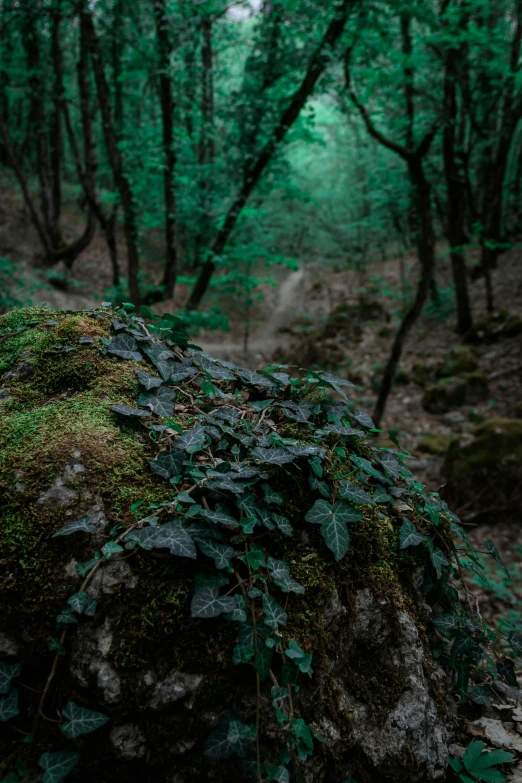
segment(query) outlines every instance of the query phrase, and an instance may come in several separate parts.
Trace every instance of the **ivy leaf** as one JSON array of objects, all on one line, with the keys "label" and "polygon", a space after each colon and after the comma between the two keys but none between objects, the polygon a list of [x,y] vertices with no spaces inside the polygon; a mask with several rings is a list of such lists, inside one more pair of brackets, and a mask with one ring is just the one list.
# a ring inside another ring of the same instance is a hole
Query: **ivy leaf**
[{"label": "ivy leaf", "polygon": [[[269,764],[265,762],[265,768],[267,775],[267,781],[274,781],[274,783],[290,783],[290,778],[288,769],[284,766],[280,765],[278,766]],[[286,694],[286,688],[285,691]]]},{"label": "ivy leaf", "polygon": [[90,516],[86,515],[65,525],[52,535],[52,538],[71,535],[77,532],[94,532],[95,528]]},{"label": "ivy leaf", "polygon": [[490,539],[486,538],[485,537],[484,542],[488,551],[491,555],[497,564],[506,575],[509,579],[511,577],[507,568],[504,564],[500,556],[499,552],[497,548]]},{"label": "ivy leaf", "polygon": [[98,562],[101,556],[100,556],[99,552],[96,552],[93,558],[83,563],[77,563],[76,568],[78,573],[82,578],[86,576]]},{"label": "ivy leaf", "polygon": [[95,615],[97,606],[97,599],[87,599],[83,612],[85,616],[92,617]]},{"label": "ivy leaf", "polygon": [[296,457],[310,456],[317,457],[323,460],[326,455],[326,449],[317,446],[306,444],[288,445],[287,448],[288,452]]},{"label": "ivy leaf", "polygon": [[62,625],[68,625],[77,624],[78,620],[73,610],[69,608],[64,608],[61,612],[56,618],[57,624]]},{"label": "ivy leaf", "polygon": [[477,685],[469,694],[470,699],[476,704],[480,706],[491,707],[491,702],[488,696],[484,687]]},{"label": "ivy leaf", "polygon": [[238,521],[233,517],[227,513],[223,511],[213,511],[211,510],[203,509],[200,511],[200,515],[209,521],[215,524],[221,524],[229,526],[238,526]]},{"label": "ivy leaf", "polygon": [[283,504],[283,498],[276,492],[272,489],[268,483],[263,483],[261,486],[263,490],[264,495],[264,499],[267,504]]},{"label": "ivy leaf", "polygon": [[511,687],[518,688],[517,678],[515,673],[514,664],[512,660],[505,658],[502,662],[498,662],[496,667],[498,673]]},{"label": "ivy leaf", "polygon": [[107,347],[106,352],[127,360],[141,361],[142,357],[140,352],[138,343],[135,338],[125,333],[121,333],[114,337]]},{"label": "ivy leaf", "polygon": [[66,720],[61,729],[68,737],[75,738],[81,735],[91,733],[107,723],[110,719],[107,715],[79,706],[71,700],[62,711],[62,715]]},{"label": "ivy leaf", "polygon": [[182,449],[189,454],[193,454],[202,449],[205,444],[206,438],[204,429],[200,427],[195,428],[187,431],[176,440],[176,449]]},{"label": "ivy leaf", "polygon": [[173,415],[173,402],[176,395],[175,391],[167,387],[161,386],[155,394],[149,393],[145,393],[141,394],[138,400],[138,404],[144,407],[148,407],[158,416],[167,418]]},{"label": "ivy leaf", "polygon": [[442,568],[449,565],[449,562],[440,548],[435,548],[430,554],[432,563],[435,568],[437,574],[437,578],[441,579],[440,578],[442,574]]},{"label": "ivy leaf", "polygon": [[244,383],[265,388],[277,388],[277,384],[252,370],[245,368],[235,368],[235,373]]},{"label": "ivy leaf", "polygon": [[386,472],[391,475],[395,478],[400,479],[399,464],[395,456],[389,452],[384,452],[379,455],[379,460],[383,466]]},{"label": "ivy leaf", "polygon": [[293,535],[294,531],[288,519],[284,516],[276,513],[272,513],[272,519],[276,524],[278,528],[284,535],[289,536]]},{"label": "ivy leaf", "polygon": [[198,618],[212,618],[224,614],[233,612],[236,607],[236,603],[234,597],[230,596],[219,596],[219,588],[228,581],[218,578],[207,578],[200,576],[196,583],[196,590],[191,602],[191,616]]},{"label": "ivy leaf", "polygon": [[404,549],[411,546],[418,546],[419,544],[427,541],[428,537],[418,532],[414,524],[409,519],[403,519],[403,523],[401,527],[399,536],[400,540],[400,549]]},{"label": "ivy leaf", "polygon": [[196,540],[201,551],[201,552],[209,557],[213,558],[216,566],[219,569],[227,568],[231,558],[238,554],[233,548],[225,544],[209,539]]},{"label": "ivy leaf", "polygon": [[242,644],[238,644],[234,647],[232,661],[234,665],[238,665],[242,663],[248,663],[255,654],[255,648]]},{"label": "ivy leaf", "polygon": [[310,476],[308,480],[310,488],[314,491],[319,491],[322,496],[329,499],[331,495],[331,491],[327,483],[318,479],[316,476]]},{"label": "ivy leaf", "polygon": [[271,577],[277,586],[285,593],[292,592],[299,594],[303,594],[306,589],[291,578],[289,572],[289,567],[285,561],[269,558],[267,564]]},{"label": "ivy leaf", "polygon": [[432,621],[432,623],[439,632],[446,638],[450,639],[454,636],[456,632],[464,626],[464,618],[457,615],[442,614],[435,617]]},{"label": "ivy leaf", "polygon": [[171,521],[161,527],[156,529],[156,536],[153,544],[153,548],[168,548],[171,554],[192,559],[196,559],[196,551],[194,542],[185,528],[177,522]]},{"label": "ivy leaf", "polygon": [[152,415],[150,411],[146,411],[142,409],[137,408],[133,408],[125,405],[115,405],[111,406],[111,410],[121,415],[129,417],[149,417]]},{"label": "ivy leaf", "polygon": [[159,453],[156,459],[149,462],[149,464],[154,473],[165,479],[181,474],[183,470],[183,463],[185,459],[185,453],[180,449],[174,448],[170,451],[163,450]]},{"label": "ivy leaf", "polygon": [[0,694],[4,694],[8,692],[10,688],[12,680],[20,674],[21,668],[20,664],[16,664],[10,665],[1,661],[0,662]]},{"label": "ivy leaf", "polygon": [[212,489],[227,491],[231,492],[235,494],[242,494],[244,491],[244,487],[238,484],[231,478],[229,473],[229,475],[225,476],[222,478],[213,480],[208,482],[207,486]]},{"label": "ivy leaf", "polygon": [[162,382],[163,382],[161,378],[154,377],[144,371],[138,370],[137,374],[139,382],[144,386],[147,391],[149,391],[154,388],[161,386]]},{"label": "ivy leaf", "polygon": [[265,680],[269,675],[273,657],[273,649],[266,646],[259,649],[255,657],[254,663],[254,667],[258,673],[261,681]]},{"label": "ivy leaf", "polygon": [[12,689],[8,695],[0,697],[0,721],[5,722],[19,714],[18,699],[18,689]]},{"label": "ivy leaf", "polygon": [[283,402],[278,405],[286,417],[292,420],[303,423],[308,421],[312,413],[313,403],[307,400],[296,403],[291,401]]},{"label": "ivy leaf", "polygon": [[393,499],[386,491],[382,486],[378,485],[375,489],[373,494],[373,498],[376,504],[380,504],[391,503]]},{"label": "ivy leaf", "polygon": [[76,593],[75,593],[69,598],[67,602],[73,611],[78,614],[82,614],[88,600],[86,592],[81,591]]},{"label": "ivy leaf", "polygon": [[363,513],[346,503],[338,501],[333,505],[324,500],[317,500],[305,516],[305,520],[314,524],[325,524],[330,523],[332,516],[339,523],[346,524],[359,521],[363,518]]},{"label": "ivy leaf", "polygon": [[219,726],[208,738],[205,744],[204,754],[215,759],[225,759],[236,756],[243,757],[251,747],[253,736],[252,731],[249,729],[248,735],[244,734],[236,729],[229,734],[230,725],[233,721],[222,721]]},{"label": "ivy leaf", "polygon": [[360,425],[368,429],[375,429],[375,425],[372,419],[368,413],[361,410],[355,410],[351,415]]},{"label": "ivy leaf", "polygon": [[246,490],[241,498],[238,498],[236,502],[237,506],[244,512],[247,517],[256,517],[258,509],[253,493],[249,490]]},{"label": "ivy leaf", "polygon": [[372,476],[382,483],[391,484],[391,480],[386,477],[375,468],[372,465],[369,460],[355,455],[351,455],[350,458],[354,465],[358,468],[362,469],[366,473]]},{"label": "ivy leaf", "polygon": [[117,554],[124,551],[122,546],[113,541],[109,541],[102,547],[101,551],[106,560],[110,560],[113,554]]},{"label": "ivy leaf", "polygon": [[198,370],[193,367],[175,364],[169,364],[168,366],[170,371],[168,376],[166,380],[170,381],[172,383],[178,383],[187,378],[198,374]]},{"label": "ivy leaf", "polygon": [[347,380],[339,377],[329,372],[316,372],[315,374],[320,378],[323,383],[332,388],[341,396],[346,400],[347,398],[342,388],[343,387],[348,387],[355,388],[354,384]]},{"label": "ivy leaf", "polygon": [[265,594],[263,597],[263,610],[265,614],[265,623],[274,630],[277,630],[279,625],[283,626],[287,626],[287,614],[273,597]]},{"label": "ivy leaf", "polygon": [[153,548],[159,528],[151,526],[131,531],[126,537],[126,541],[136,541],[144,550],[150,550]]},{"label": "ivy leaf", "polygon": [[41,755],[38,764],[45,772],[42,779],[42,783],[60,783],[76,766],[79,760],[80,754],[76,752],[49,752]]},{"label": "ivy leaf", "polygon": [[515,632],[510,632],[507,637],[510,645],[514,652],[518,655],[522,655],[522,637]]},{"label": "ivy leaf", "polygon": [[340,481],[339,486],[339,496],[354,503],[365,505],[370,505],[374,506],[375,502],[369,494],[360,487],[345,479]]},{"label": "ivy leaf", "polygon": [[252,456],[260,462],[268,464],[281,465],[294,461],[294,456],[287,449],[279,447],[280,448],[269,448],[257,447],[252,450]]}]

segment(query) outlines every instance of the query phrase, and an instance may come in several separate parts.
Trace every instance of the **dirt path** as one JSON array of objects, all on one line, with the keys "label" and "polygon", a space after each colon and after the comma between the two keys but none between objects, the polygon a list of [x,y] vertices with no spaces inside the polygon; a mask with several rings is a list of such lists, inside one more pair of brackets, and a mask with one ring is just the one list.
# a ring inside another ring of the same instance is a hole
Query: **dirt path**
[{"label": "dirt path", "polygon": [[[276,349],[284,345],[287,340],[285,332],[294,322],[302,309],[301,301],[304,291],[304,284],[307,273],[303,264],[297,271],[291,273],[278,285],[277,292],[276,305],[269,316],[269,320],[257,325],[253,337],[248,342],[247,352],[250,357],[254,356],[256,359],[268,361]],[[245,354],[243,340],[228,339],[225,334],[219,342],[214,339],[198,338],[197,342],[205,351],[224,359],[241,359]]]}]

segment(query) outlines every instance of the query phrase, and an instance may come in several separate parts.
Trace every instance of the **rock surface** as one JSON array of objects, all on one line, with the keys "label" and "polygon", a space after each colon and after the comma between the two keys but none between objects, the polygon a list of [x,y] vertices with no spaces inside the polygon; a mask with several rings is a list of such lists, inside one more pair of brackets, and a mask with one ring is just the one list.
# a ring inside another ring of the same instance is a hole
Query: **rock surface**
[{"label": "rock surface", "polygon": [[[59,317],[57,325],[47,326],[48,312],[31,310],[0,318],[0,329],[22,327],[0,345],[1,384],[7,391],[0,428],[0,538],[2,591],[0,653],[7,663],[21,662],[25,684],[40,689],[54,660],[47,646],[56,633],[56,616],[81,582],[77,569],[101,546],[112,528],[124,529],[136,521],[135,504],[161,503],[172,497],[173,487],[149,469],[159,450],[144,428],[111,412],[113,404],[135,406],[140,392],[134,363],[99,353],[98,342],[109,335],[110,319],[82,314]],[[351,547],[345,560],[335,562],[314,526],[303,521],[313,499],[304,481],[290,485],[286,471],[270,467],[284,501],[282,507],[299,536],[271,540],[275,556],[284,556],[305,595],[287,594],[288,626],[283,633],[313,654],[313,678],[302,678],[294,709],[325,738],[302,771],[309,783],[325,783],[355,777],[359,783],[444,781],[454,710],[444,674],[431,654],[434,633],[429,623],[433,610],[418,587],[425,559],[420,547],[399,550],[398,532],[404,512],[399,505],[365,506],[362,519],[350,527]],[[253,780],[235,760],[217,761],[203,754],[207,737],[225,715],[246,714],[255,723],[256,704],[254,671],[245,665],[232,666],[232,652],[237,641],[235,625],[222,619],[198,620],[189,615],[195,572],[207,567],[204,562],[172,557],[166,551],[138,549],[112,555],[99,567],[87,588],[87,597],[98,601],[94,617],[80,617],[65,641],[67,655],[60,661],[46,709],[51,719],[72,697],[78,704],[106,713],[111,721],[95,733],[75,740],[55,739],[55,725],[43,720],[29,752],[31,761],[43,750],[80,750],[82,762],[67,778],[73,783],[125,781],[147,783]],[[270,682],[264,688],[260,709],[264,734],[274,746],[281,731],[270,709]],[[58,528],[85,515],[91,520],[93,532],[53,538]],[[2,758],[19,752],[19,737],[6,731],[0,740]],[[183,431],[193,424],[182,393],[173,414]],[[296,425],[272,414],[267,430],[294,436]],[[21,698],[20,727],[35,717],[35,704],[24,694]],[[66,342],[77,349],[66,354],[55,351],[54,345]],[[223,407],[219,397],[208,404],[208,409]],[[88,336],[94,343],[80,347],[79,338]],[[241,394],[234,402],[248,412]],[[27,320],[38,324],[25,330]]]}]

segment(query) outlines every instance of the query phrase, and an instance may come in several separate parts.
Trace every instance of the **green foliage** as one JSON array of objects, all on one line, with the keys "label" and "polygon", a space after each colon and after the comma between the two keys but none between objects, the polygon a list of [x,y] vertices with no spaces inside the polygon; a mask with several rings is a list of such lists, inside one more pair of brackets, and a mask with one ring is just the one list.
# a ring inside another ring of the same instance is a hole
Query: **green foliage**
[{"label": "green foliage", "polygon": [[512,762],[515,757],[512,754],[502,750],[495,750],[484,753],[484,742],[475,740],[470,743],[466,749],[463,759],[457,758],[452,758],[449,763],[452,768],[458,775],[459,780],[463,783],[472,783],[475,781],[483,781],[486,783],[502,783],[507,780],[507,775],[500,771],[494,768],[498,765]]},{"label": "green foliage", "polygon": [[[288,551],[284,542],[294,537],[296,527],[309,524],[311,537],[318,525],[325,547],[321,557],[332,557],[332,568],[342,568],[350,545],[349,527],[358,534],[368,520],[388,519],[387,544],[395,558],[411,558],[425,569],[425,592],[453,611],[435,615],[432,624],[441,637],[437,656],[451,674],[454,688],[465,698],[484,705],[489,699],[476,665],[484,659],[486,647],[499,637],[508,642],[516,655],[522,651],[522,640],[516,629],[492,629],[468,615],[453,586],[464,566],[484,570],[463,529],[443,501],[414,480],[404,463],[405,454],[372,446],[373,421],[343,400],[329,398],[331,388],[341,396],[346,382],[329,373],[311,373],[283,382],[277,368],[255,373],[188,348],[182,357],[170,336],[164,342],[161,328],[150,341],[136,338],[152,328],[129,308],[120,308],[112,320],[113,335],[134,337],[137,348],[112,360],[148,363],[160,370],[161,380],[140,369],[139,382],[154,396],[164,400],[183,390],[192,404],[185,429],[170,419],[171,411],[152,404],[145,426],[154,442],[161,436],[162,449],[150,463],[151,472],[173,489],[169,500],[161,503],[134,503],[130,509],[134,523],[113,528],[101,547],[85,562],[76,565],[83,583],[67,600],[56,617],[57,632],[48,649],[63,657],[65,634],[94,615],[97,603],[88,597],[87,587],[98,567],[134,548],[167,550],[173,556],[199,561],[190,606],[191,616],[197,623],[210,619],[235,624],[238,641],[232,653],[232,664],[252,667],[260,691],[270,681],[272,707],[279,726],[278,745],[263,762],[268,778],[286,780],[313,754],[315,741],[321,741],[313,726],[300,717],[295,699],[301,680],[312,675],[313,646],[306,634],[295,639],[290,631],[292,616],[305,588],[294,577],[290,563],[272,553]],[[205,752],[212,758],[242,758],[259,778],[263,729],[252,729],[250,716],[225,715],[208,740]],[[100,729],[110,718],[70,701],[63,710],[63,732],[72,738]],[[18,692],[11,686],[20,668],[0,665],[0,720],[10,720],[18,715]],[[41,761],[49,781],[60,780],[76,762],[76,754],[44,754]],[[286,483],[296,480],[304,489],[311,505],[303,518],[293,513]],[[53,537],[95,533],[93,521],[87,516],[66,524]],[[288,411],[297,415],[292,422],[292,437],[286,437],[263,421],[263,412],[284,423]],[[140,410],[117,404],[112,410],[121,416],[121,427],[137,427]],[[385,518],[378,504],[392,504],[397,497],[406,502],[412,513],[400,520],[396,512]],[[516,683],[513,662],[503,657],[494,675]],[[219,394],[210,406],[199,382],[209,374]],[[494,543],[485,543],[494,564],[503,567]],[[485,773],[486,765],[479,760],[463,774]],[[181,368],[190,372],[180,387],[173,379]],[[249,393],[249,405],[245,405],[236,391]],[[108,319],[113,313],[95,312],[94,317]],[[112,343],[100,343],[102,353]],[[169,335],[173,321],[166,319]],[[157,316],[154,324],[166,322]],[[234,406],[228,401],[234,391]]]}]

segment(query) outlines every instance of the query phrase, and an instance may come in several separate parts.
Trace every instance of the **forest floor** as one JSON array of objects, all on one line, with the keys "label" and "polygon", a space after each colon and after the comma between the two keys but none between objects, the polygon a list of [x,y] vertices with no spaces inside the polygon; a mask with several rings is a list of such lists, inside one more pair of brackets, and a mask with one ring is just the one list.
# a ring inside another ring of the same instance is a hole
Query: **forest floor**
[{"label": "forest floor", "polygon": [[[357,384],[352,395],[358,406],[370,412],[375,404],[380,371],[385,365],[407,296],[403,280],[415,280],[416,260],[414,255],[368,265],[364,271],[349,269],[335,272],[330,265],[302,262],[298,270],[256,270],[260,275],[275,276],[278,286],[261,285],[263,296],[250,313],[249,333],[245,351],[245,327],[240,318],[231,319],[231,332],[203,332],[195,341],[209,352],[251,367],[265,366],[275,361],[300,366],[325,366]],[[397,430],[401,444],[415,456],[409,467],[433,490],[444,484],[444,453],[422,453],[418,448],[427,434],[442,436],[442,441],[461,435],[483,418],[514,418],[521,415],[517,403],[522,403],[522,335],[477,347],[478,369],[487,379],[487,393],[481,401],[438,414],[427,412],[423,406],[424,387],[415,381],[420,367],[433,376],[442,365],[449,350],[462,343],[455,330],[455,313],[451,306],[449,258],[441,246],[436,268],[441,302],[439,308],[430,305],[409,336],[401,363],[401,383],[396,383],[390,395],[382,427]],[[54,286],[38,268],[40,252],[36,236],[18,196],[11,187],[3,188],[0,180],[0,254],[18,266],[12,284],[24,284],[15,294],[21,300],[47,302],[52,308],[79,309],[92,306],[104,299],[111,282],[111,271],[103,238],[98,234],[85,253],[77,260],[67,291]],[[485,537],[493,539],[512,570],[513,581],[493,575],[489,589],[474,581],[473,590],[479,594],[484,617],[509,616],[522,631],[522,566],[522,528],[519,518],[491,524],[481,516],[480,525],[467,521],[471,538],[478,543]],[[517,249],[500,256],[499,268],[492,273],[495,304],[522,318],[522,250]],[[152,232],[145,243],[146,272],[157,278],[161,264],[161,236]],[[64,212],[65,234],[70,239],[82,231],[83,216],[72,201]],[[484,279],[470,283],[470,295],[475,320],[485,313]],[[187,287],[179,286],[174,301],[162,304],[165,311],[180,309],[187,295]],[[234,299],[220,301],[212,292],[206,305],[220,304],[225,312],[233,312]],[[491,713],[497,721],[506,718],[500,706]],[[522,753],[522,730],[513,729],[520,742],[516,749]],[[125,248],[120,236],[121,264],[125,266]],[[464,744],[471,738],[467,729],[460,737]],[[347,312],[352,314],[348,319],[339,316]],[[367,307],[361,309],[361,294]],[[475,727],[471,732],[480,735],[481,730]],[[507,699],[500,694],[499,705]],[[467,497],[459,504],[465,508]]]}]

